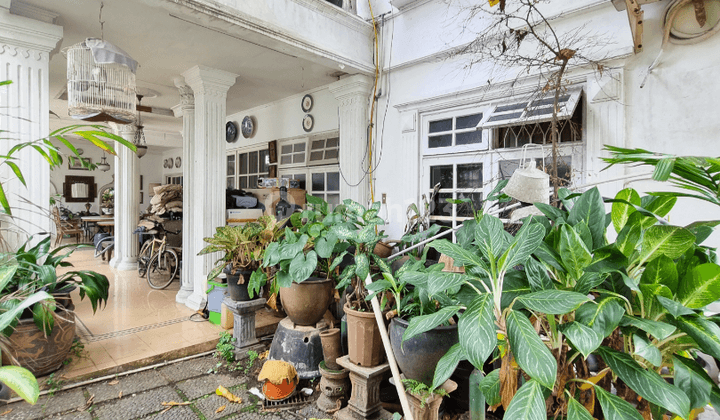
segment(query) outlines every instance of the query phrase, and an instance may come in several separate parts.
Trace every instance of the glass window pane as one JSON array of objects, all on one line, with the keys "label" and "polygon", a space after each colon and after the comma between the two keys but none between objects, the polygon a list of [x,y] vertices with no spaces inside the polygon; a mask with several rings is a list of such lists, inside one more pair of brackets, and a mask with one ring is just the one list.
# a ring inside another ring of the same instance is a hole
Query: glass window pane
[{"label": "glass window pane", "polygon": [[244,189],[248,188],[247,181],[248,181],[247,177],[239,177],[239,188]]},{"label": "glass window pane", "polygon": [[230,176],[235,174],[235,156],[234,154],[232,155],[228,155],[227,158],[227,170],[226,175]]},{"label": "glass window pane", "polygon": [[299,142],[301,143],[296,143],[293,147],[293,151],[296,152],[303,152],[305,151],[306,143],[304,142]]},{"label": "glass window pane", "polygon": [[333,208],[338,205],[340,204],[340,195],[338,194],[327,194],[327,200],[326,200]]},{"label": "glass window pane", "polygon": [[[572,156],[558,156],[558,177],[561,181],[561,185],[564,186],[570,185],[571,178],[572,174]],[[547,172],[551,174],[552,166],[552,157],[546,157],[545,160],[545,167]],[[541,162],[537,161],[538,168],[542,170]]]},{"label": "glass window pane", "polygon": [[312,176],[312,191],[315,192],[321,191],[325,191],[325,174],[323,173],[313,173]]},{"label": "glass window pane", "polygon": [[235,187],[235,177],[227,177],[227,188],[232,189],[236,188]]},{"label": "glass window pane", "polygon": [[478,163],[479,164],[473,164],[457,165],[457,188],[482,188],[482,164]]},{"label": "glass window pane", "polygon": [[452,145],[452,134],[445,134],[447,135],[435,136],[428,136],[428,148],[448,147]]},{"label": "glass window pane", "polygon": [[302,189],[306,189],[306,175],[304,174],[296,174],[294,177],[294,179],[298,180],[300,185],[299,188]]},{"label": "glass window pane", "polygon": [[440,193],[436,195],[433,203],[431,203],[431,214],[438,216],[452,216],[452,209],[453,205],[447,202],[446,199],[453,199],[453,193]]},{"label": "glass window pane", "polygon": [[437,183],[441,183],[441,188],[446,189],[453,189],[453,165],[443,165],[441,166],[432,166],[430,169],[430,184],[429,188],[433,188]]},{"label": "glass window pane", "polygon": [[498,162],[499,168],[499,176],[501,180],[509,179],[516,169],[519,167],[520,162],[519,158],[514,160],[507,160]]},{"label": "glass window pane", "polygon": [[327,175],[327,191],[339,191],[339,172],[328,172]]},{"label": "glass window pane", "polygon": [[473,131],[460,133],[456,133],[456,145],[460,145],[480,143],[482,142],[482,130]]},{"label": "glass window pane", "polygon": [[312,142],[311,146],[311,150],[315,150],[322,149],[324,148],[325,140],[323,139],[319,140],[316,140]]},{"label": "glass window pane", "polygon": [[288,164],[292,163],[292,155],[286,155],[281,157],[280,164]]},{"label": "glass window pane", "polygon": [[435,121],[431,121],[429,125],[429,133],[434,133],[439,132],[448,131],[452,130],[452,118],[441,120]]},{"label": "glass window pane", "polygon": [[456,129],[475,128],[480,121],[483,117],[483,113],[478,113],[480,114],[475,114],[456,118]]},{"label": "glass window pane", "polygon": [[325,150],[325,159],[334,159],[338,158],[338,150],[336,149]]},{"label": "glass window pane", "polygon": [[241,174],[247,174],[248,172],[248,153],[244,153],[239,155],[239,168],[238,173]]},{"label": "glass window pane", "polygon": [[[258,159],[258,152],[256,151],[254,152],[250,152],[249,155],[249,172],[247,173],[253,174],[258,173],[258,168],[259,164]],[[255,184],[251,184],[249,185],[253,185]]]},{"label": "glass window pane", "polygon": [[310,157],[310,162],[323,160],[323,151],[314,151],[316,152],[311,152]]},{"label": "glass window pane", "polygon": [[457,206],[457,216],[462,217],[473,217],[473,205],[476,211],[482,208],[482,201],[483,193],[458,193],[458,199],[471,199],[473,204],[468,203],[464,203]]},{"label": "glass window pane", "polygon": [[335,148],[339,146],[339,138],[331,138],[326,140],[326,147],[329,148]]},{"label": "glass window pane", "polygon": [[269,152],[266,148],[266,150],[263,150],[259,151],[259,160],[260,162],[259,173],[266,173],[268,172],[269,162]]},{"label": "glass window pane", "polygon": [[325,200],[324,194],[312,194],[312,196],[319,198],[323,200]]},{"label": "glass window pane", "polygon": [[292,153],[293,149],[293,145],[283,145],[281,149],[281,155],[289,154]]},{"label": "glass window pane", "polygon": [[248,177],[249,188],[258,188],[258,177],[257,175],[253,175]]},{"label": "glass window pane", "polygon": [[305,159],[305,154],[303,153],[299,153],[294,155],[293,156],[293,163],[304,163]]}]

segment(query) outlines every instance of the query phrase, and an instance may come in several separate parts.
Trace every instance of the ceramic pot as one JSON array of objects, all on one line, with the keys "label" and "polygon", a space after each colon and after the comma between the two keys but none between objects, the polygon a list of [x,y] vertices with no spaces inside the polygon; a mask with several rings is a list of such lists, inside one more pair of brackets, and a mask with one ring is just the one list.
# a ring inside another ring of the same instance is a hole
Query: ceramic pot
[{"label": "ceramic pot", "polygon": [[0,382],[0,401],[3,402],[8,401],[11,397],[11,389],[6,385],[2,382]]},{"label": "ceramic pot", "polygon": [[379,330],[373,311],[366,312],[356,311],[346,304],[344,308],[347,318],[348,340],[348,355],[351,363],[364,367],[371,367],[376,366],[383,362],[384,358],[384,352]]},{"label": "ceramic pot", "polygon": [[406,378],[416,380],[431,386],[437,363],[453,345],[459,342],[457,325],[441,326],[411,338],[402,343],[402,337],[409,324],[408,321],[398,318],[393,318],[390,324],[389,333],[390,342],[399,368]]},{"label": "ceramic pot", "polygon": [[[252,271],[246,271],[240,270],[231,275],[230,270],[225,269],[226,278],[228,287],[228,296],[235,301],[247,301],[251,300],[248,290],[248,285]],[[260,296],[255,296],[256,298]]]},{"label": "ceramic pot", "polygon": [[2,365],[11,365],[11,356],[17,361],[19,365],[26,368],[36,377],[44,376],[62,367],[69,354],[75,335],[75,316],[74,312],[61,309],[55,312],[55,322],[54,327],[50,335],[46,337],[41,330],[37,328],[32,318],[28,319],[21,319],[12,334],[8,339],[10,345],[8,351],[2,354]]},{"label": "ceramic pot", "polygon": [[320,332],[320,336],[325,364],[330,370],[341,370],[341,367],[336,363],[336,359],[342,356],[340,337],[340,329],[336,328],[333,328]]},{"label": "ceramic pot", "polygon": [[315,325],[321,319],[327,310],[332,298],[332,293],[334,286],[334,280],[328,279],[312,277],[300,283],[293,282],[291,286],[287,288],[282,288],[280,294],[280,298],[284,311],[293,322],[298,325],[307,326]]}]

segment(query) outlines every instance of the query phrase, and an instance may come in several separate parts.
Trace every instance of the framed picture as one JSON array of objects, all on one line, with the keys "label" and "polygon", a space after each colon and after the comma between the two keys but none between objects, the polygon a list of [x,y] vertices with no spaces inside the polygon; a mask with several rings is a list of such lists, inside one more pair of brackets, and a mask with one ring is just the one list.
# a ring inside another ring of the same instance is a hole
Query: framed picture
[{"label": "framed picture", "polygon": [[270,165],[269,168],[269,178],[276,178],[277,176],[277,165]]},{"label": "framed picture", "polygon": [[140,175],[140,191],[143,191],[143,184],[144,186],[143,179],[143,175]]},{"label": "framed picture", "polygon": [[277,163],[277,140],[273,140],[268,143],[268,147],[269,161],[272,164]]},{"label": "framed picture", "polygon": [[144,195],[142,191],[141,190],[139,198],[139,202],[140,204],[144,204]]},{"label": "framed picture", "polygon": [[92,158],[86,157],[88,158],[78,158],[75,156],[68,156],[68,168],[72,170],[90,170],[86,166],[92,164]]}]

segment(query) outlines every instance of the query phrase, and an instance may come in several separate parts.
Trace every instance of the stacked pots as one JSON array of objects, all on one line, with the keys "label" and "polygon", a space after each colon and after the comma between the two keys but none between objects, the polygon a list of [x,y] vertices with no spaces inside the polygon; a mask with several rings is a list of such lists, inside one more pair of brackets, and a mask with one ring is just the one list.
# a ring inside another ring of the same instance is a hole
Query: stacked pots
[{"label": "stacked pots", "polygon": [[288,288],[283,288],[280,294],[280,298],[283,308],[287,315],[295,324],[305,326],[314,325],[323,318],[332,298],[332,292],[334,288],[334,281],[330,279],[311,277],[301,283],[294,283]]}]

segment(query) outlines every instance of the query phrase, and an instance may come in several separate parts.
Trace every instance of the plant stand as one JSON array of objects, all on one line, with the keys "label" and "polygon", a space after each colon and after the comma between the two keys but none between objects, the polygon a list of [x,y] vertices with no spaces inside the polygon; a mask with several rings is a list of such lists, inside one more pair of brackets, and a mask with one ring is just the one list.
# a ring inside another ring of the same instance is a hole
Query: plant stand
[{"label": "plant stand", "polygon": [[349,370],[343,369],[338,371],[328,369],[324,362],[320,362],[319,369],[322,377],[320,381],[320,388],[321,394],[316,403],[319,409],[327,413],[333,413],[339,410],[347,395],[347,391],[349,387]]},{"label": "plant stand", "polygon": [[[411,407],[412,417],[415,420],[438,420],[439,416],[439,409],[442,402],[442,396],[436,394],[432,394],[426,398],[422,398],[406,390],[406,394]],[[457,383],[449,379],[448,379],[439,387],[449,393],[450,393],[457,389]]]},{"label": "plant stand", "polygon": [[341,358],[337,359],[338,364],[349,371],[349,375],[352,385],[352,391],[348,406],[335,414],[335,419],[340,420],[385,419],[392,419],[392,414],[383,409],[379,398],[380,384],[383,378],[383,374],[390,370],[388,363],[372,367],[364,367],[358,366],[349,361],[348,356],[344,356]]},{"label": "plant stand", "polygon": [[227,297],[223,300],[223,304],[233,313],[234,324],[233,322],[233,335],[236,340],[234,344],[236,348],[235,352],[236,356],[241,356],[255,347],[261,347],[256,337],[255,315],[256,311],[264,306],[266,299],[260,298],[248,301],[236,301]]}]

